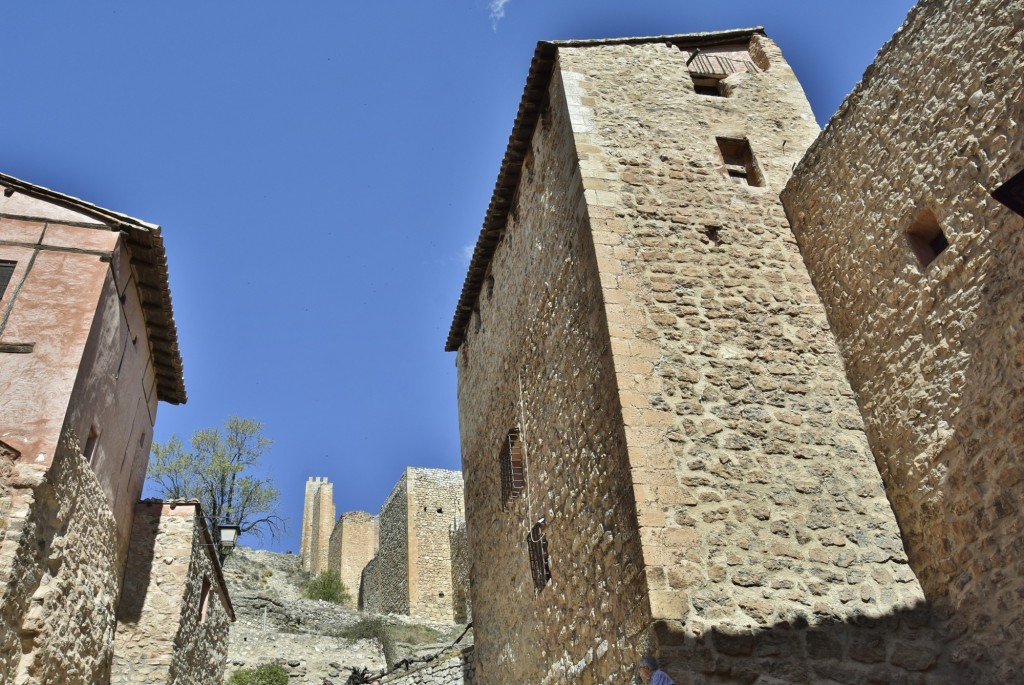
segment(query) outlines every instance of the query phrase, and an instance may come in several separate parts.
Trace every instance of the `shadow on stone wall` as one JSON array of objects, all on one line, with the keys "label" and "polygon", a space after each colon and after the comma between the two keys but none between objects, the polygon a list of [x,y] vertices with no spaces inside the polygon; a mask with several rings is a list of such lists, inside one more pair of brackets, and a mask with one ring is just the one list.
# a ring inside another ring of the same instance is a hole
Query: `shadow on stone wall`
[{"label": "shadow on stone wall", "polygon": [[946,646],[947,638],[941,628],[942,622],[931,606],[923,604],[881,617],[857,616],[845,622],[833,620],[810,625],[806,618],[753,630],[728,632],[715,629],[699,635],[685,628],[681,621],[656,621],[651,628],[652,645],[667,672],[681,685],[807,683],[842,683],[846,684],[897,683],[909,685],[930,685],[970,682],[967,665],[955,662]]},{"label": "shadow on stone wall", "polygon": [[157,535],[159,531],[162,509],[162,502],[146,502],[146,513],[136,510],[120,602],[117,616],[119,623],[134,624],[142,619],[143,610],[150,584]]}]

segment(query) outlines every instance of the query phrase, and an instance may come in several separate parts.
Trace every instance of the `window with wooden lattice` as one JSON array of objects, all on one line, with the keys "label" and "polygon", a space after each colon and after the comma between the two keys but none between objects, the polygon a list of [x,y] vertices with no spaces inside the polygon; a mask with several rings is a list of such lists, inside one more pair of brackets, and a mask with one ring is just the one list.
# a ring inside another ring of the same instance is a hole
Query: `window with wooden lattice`
[{"label": "window with wooden lattice", "polygon": [[551,579],[550,561],[548,551],[548,546],[543,523],[538,521],[527,536],[527,543],[529,552],[531,572],[536,590],[542,590]]},{"label": "window with wooden lattice", "polygon": [[502,486],[502,499],[503,505],[516,498],[524,487],[525,481],[525,467],[523,455],[523,449],[518,428],[512,428],[507,435],[500,455]]}]

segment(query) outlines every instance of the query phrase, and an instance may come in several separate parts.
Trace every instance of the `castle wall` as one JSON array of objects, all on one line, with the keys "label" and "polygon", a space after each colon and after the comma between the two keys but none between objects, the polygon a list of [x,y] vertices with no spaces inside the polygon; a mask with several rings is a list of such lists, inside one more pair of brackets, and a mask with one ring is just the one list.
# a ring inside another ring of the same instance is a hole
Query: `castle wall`
[{"label": "castle wall", "polygon": [[211,539],[207,532],[197,505],[189,503],[167,503],[147,501],[137,504],[125,582],[119,606],[111,684],[180,684],[200,682],[221,682],[224,674],[229,629],[233,616]]},{"label": "castle wall", "polygon": [[[640,653],[638,645],[650,621],[624,434],[596,260],[563,84],[556,71],[546,95],[550,98],[524,160],[521,184],[502,239],[488,267],[493,289],[484,289],[457,355],[460,434],[464,477],[477,681],[480,685],[512,683],[605,683],[632,679]],[[507,504],[503,504],[500,458],[509,431],[519,427],[526,450],[526,488]],[[527,537],[540,517],[545,517],[551,578],[539,591],[532,576]]]},{"label": "castle wall", "polygon": [[464,520],[457,520],[451,526],[449,532],[449,544],[451,551],[452,617],[455,623],[471,623],[473,619],[470,597],[470,579],[469,575],[470,563],[466,526]]},{"label": "castle wall", "polygon": [[330,538],[328,569],[337,571],[350,596],[349,606],[357,609],[363,570],[375,554],[377,541],[377,518],[366,512],[345,512],[339,518]]},{"label": "castle wall", "polygon": [[409,591],[410,615],[430,620],[454,622],[452,572],[452,559],[449,532],[453,520],[460,518],[464,508],[462,472],[458,471],[436,469],[408,468],[409,526]]},{"label": "castle wall", "polygon": [[364,601],[360,609],[381,613],[408,614],[410,609],[409,517],[408,468],[383,504],[378,516],[378,542],[377,555],[367,567],[362,582],[370,586],[363,594]]},{"label": "castle wall", "polygon": [[[864,419],[872,449],[903,534],[911,565],[929,599],[950,616],[951,655],[973,668],[972,682],[1010,682],[1024,670],[1021,644],[1024,622],[1021,527],[1024,480],[1020,456],[1024,448],[1024,356],[1021,352],[1024,237],[1022,218],[989,195],[1024,166],[1024,97],[1020,58],[1024,51],[1024,3],[993,0],[965,3],[924,0],[917,5],[801,163],[782,196],[803,256],[826,310]],[[907,232],[928,212],[949,243],[926,267],[915,255]]]}]

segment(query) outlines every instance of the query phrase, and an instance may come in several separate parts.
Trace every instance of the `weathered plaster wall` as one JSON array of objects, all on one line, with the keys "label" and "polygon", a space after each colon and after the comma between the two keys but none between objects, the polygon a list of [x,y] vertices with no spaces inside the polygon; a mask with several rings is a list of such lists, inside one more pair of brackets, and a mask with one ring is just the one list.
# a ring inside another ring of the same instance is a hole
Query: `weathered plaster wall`
[{"label": "weathered plaster wall", "polygon": [[[630,680],[650,618],[625,440],[595,252],[589,228],[583,188],[562,80],[556,72],[548,91],[550,101],[536,130],[524,167],[520,188],[503,237],[489,266],[494,289],[485,289],[457,356],[460,431],[471,569],[477,681],[480,685],[514,683],[603,683]],[[526,490],[503,506],[499,456],[509,430],[520,427],[527,453]],[[534,523],[545,516],[552,580],[538,591],[533,583],[526,539]]]},{"label": "weathered plaster wall", "polygon": [[198,505],[191,503],[166,503],[150,500],[137,504],[126,575],[119,606],[111,684],[164,684],[219,683],[223,680],[229,629],[233,616],[211,539],[206,530]]},{"label": "weathered plaster wall", "polygon": [[330,538],[328,568],[337,571],[350,596],[349,606],[357,609],[362,574],[363,570],[375,554],[377,541],[377,518],[366,512],[357,511],[341,514]]},{"label": "weathered plaster wall", "polygon": [[432,620],[454,622],[454,616],[451,551],[449,533],[452,522],[461,517],[464,507],[464,492],[462,472],[437,469],[408,468],[407,473],[409,508],[409,613],[414,616]]},{"label": "weathered plaster wall", "polygon": [[69,434],[54,450],[46,468],[21,459],[15,462],[5,484],[12,501],[4,521],[6,533],[0,547],[0,682],[18,685],[39,685],[58,682],[69,685],[92,685],[105,682],[109,676],[118,581],[121,569],[117,552],[116,525],[103,490],[82,456],[74,437]]},{"label": "weathered plaster wall", "polygon": [[[800,248],[825,307],[865,420],[871,447],[901,527],[911,563],[929,599],[949,615],[953,658],[971,667],[973,682],[1011,682],[1024,673],[1024,583],[1021,527],[1024,496],[1024,432],[1024,363],[1020,335],[1024,327],[1024,275],[1019,266],[1024,253],[1024,220],[989,196],[996,187],[1024,167],[1024,88],[1021,77],[1024,48],[1024,2],[985,0],[969,3],[926,0],[919,3],[798,167],[783,196]],[[921,267],[904,234],[921,210],[931,210],[950,244],[929,266]]]}]

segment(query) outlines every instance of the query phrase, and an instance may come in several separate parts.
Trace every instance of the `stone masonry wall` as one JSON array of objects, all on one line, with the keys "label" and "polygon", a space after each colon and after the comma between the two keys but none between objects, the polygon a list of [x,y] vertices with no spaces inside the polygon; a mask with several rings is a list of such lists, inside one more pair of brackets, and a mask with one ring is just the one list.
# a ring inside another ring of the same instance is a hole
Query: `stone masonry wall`
[{"label": "stone masonry wall", "polygon": [[382,506],[378,516],[378,554],[364,572],[363,579],[364,586],[369,585],[363,592],[364,603],[359,607],[363,610],[384,613],[408,614],[410,609],[409,580],[409,525],[408,468]]},{"label": "stone masonry wall", "polygon": [[451,550],[452,601],[453,619],[456,623],[472,623],[472,612],[470,598],[470,580],[469,576],[470,560],[466,528],[464,520],[454,521],[449,531],[449,546]]},{"label": "stone masonry wall", "polygon": [[111,684],[154,684],[219,683],[223,679],[229,627],[232,620],[230,605],[215,556],[215,549],[202,521],[197,505],[190,503],[166,503],[150,500],[137,505],[125,578],[119,606]]},{"label": "stone masonry wall", "polygon": [[328,568],[337,571],[350,596],[349,607],[357,608],[362,572],[376,552],[377,536],[377,518],[366,512],[345,512],[339,518],[330,538]]},{"label": "stone masonry wall", "polygon": [[[1024,2],[1001,0],[966,2],[924,0],[917,5],[801,163],[783,195],[806,264],[823,301],[863,415],[871,447],[902,530],[909,558],[927,596],[949,618],[952,657],[971,668],[971,682],[998,683],[1017,681],[1024,670],[1024,540],[1021,536],[1024,496],[1024,361],[1020,333],[1024,328],[1024,220],[989,196],[994,189],[1024,168],[1024,85]],[[911,251],[906,233],[917,217],[931,211],[949,246],[924,267]]]},{"label": "stone masonry wall", "polygon": [[381,680],[382,685],[475,685],[473,660],[474,648],[471,646],[440,658],[411,672],[399,672],[386,677]]},{"label": "stone masonry wall", "polygon": [[[781,679],[906,677],[906,671],[943,673],[939,641],[921,614],[923,595],[907,566],[898,528],[883,491],[833,339],[796,247],[778,197],[792,166],[817,133],[811,110],[792,72],[771,40],[758,36],[733,48],[752,70],[724,78],[720,97],[694,93],[685,64],[694,51],[661,44],[562,50],[562,70],[579,75],[569,95],[578,145],[598,148],[580,160],[591,213],[614,212],[614,220],[593,222],[632,469],[654,628],[654,644],[670,673],[698,682],[739,681],[748,673],[765,673]],[[748,140],[759,185],[728,176],[716,137]],[[858,640],[880,640],[881,652],[860,658]],[[851,621],[864,623],[866,630],[849,630]]]},{"label": "stone masonry wall", "polygon": [[[521,186],[489,268],[494,288],[485,288],[457,355],[459,412],[474,623],[476,678],[480,685],[626,682],[633,677],[641,641],[650,621],[625,440],[597,268],[567,105],[557,71],[548,90],[549,100],[524,163]],[[503,504],[499,457],[510,430],[519,427],[526,450],[526,489],[507,505]],[[539,518],[545,517],[551,579],[542,589],[535,589],[526,538]]]},{"label": "stone masonry wall", "polygon": [[438,469],[408,468],[409,518],[409,573],[410,615],[430,620],[454,622],[451,548],[449,534],[452,522],[461,518],[464,507],[464,492],[462,472]]},{"label": "stone masonry wall", "polygon": [[67,434],[58,446],[48,470],[23,460],[15,461],[5,484],[11,497],[0,554],[0,671],[0,682],[25,685],[61,682],[68,685],[93,685],[109,679],[116,599],[121,561],[117,552],[117,528],[105,494],[73,437]]}]

